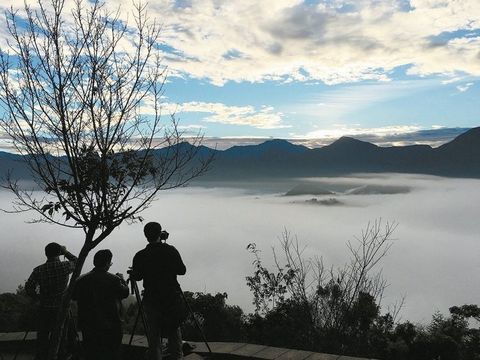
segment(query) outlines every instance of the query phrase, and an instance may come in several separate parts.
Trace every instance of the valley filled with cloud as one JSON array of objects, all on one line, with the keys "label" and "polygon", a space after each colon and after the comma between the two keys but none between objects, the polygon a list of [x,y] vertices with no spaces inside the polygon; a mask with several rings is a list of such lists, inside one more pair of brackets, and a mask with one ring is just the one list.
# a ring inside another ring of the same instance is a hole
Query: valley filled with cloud
[{"label": "valley filled with cloud", "polygon": [[[285,228],[297,237],[300,243],[306,246],[305,257],[322,256],[326,266],[342,266],[348,259],[347,243],[359,235],[368,222],[379,218],[399,224],[393,236],[393,245],[385,259],[379,265],[388,284],[382,304],[385,309],[405,295],[405,305],[401,313],[402,319],[427,322],[436,310],[446,314],[450,306],[476,302],[480,294],[477,284],[480,280],[478,258],[480,254],[478,214],[480,210],[479,180],[391,174],[375,175],[370,174],[339,178],[288,179],[277,182],[251,182],[243,185],[238,183],[230,186],[211,183],[201,187],[197,186],[161,193],[159,200],[143,214],[146,221],[159,221],[170,234],[169,242],[179,249],[187,266],[187,274],[179,279],[184,290],[208,292],[228,292],[228,303],[240,305],[246,311],[252,311],[251,296],[244,278],[253,272],[252,257],[246,250],[248,243],[256,243],[266,264],[272,264],[271,247],[279,246],[278,239]],[[57,241],[78,254],[83,236],[81,232],[44,224],[25,224],[29,214],[13,215],[4,214],[0,219],[3,235],[1,240],[0,269],[2,275],[1,292],[12,291],[27,278],[33,267],[44,261],[43,248],[48,242]],[[112,271],[125,273],[134,253],[146,245],[142,232],[143,224],[122,225],[97,248],[110,248],[114,254]],[[306,183],[330,190],[328,194],[284,196],[289,190]],[[1,207],[8,210],[11,194],[0,192]],[[91,254],[84,267],[84,273],[92,268]],[[339,202],[329,204],[321,202],[332,198]],[[317,198],[317,203],[310,202],[311,198]]]}]

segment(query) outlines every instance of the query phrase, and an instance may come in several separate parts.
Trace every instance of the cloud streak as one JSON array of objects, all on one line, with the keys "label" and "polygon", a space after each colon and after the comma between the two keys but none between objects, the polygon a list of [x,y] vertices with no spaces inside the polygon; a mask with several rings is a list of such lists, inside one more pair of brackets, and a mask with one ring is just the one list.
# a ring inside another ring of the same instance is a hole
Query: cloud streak
[{"label": "cloud streak", "polygon": [[414,93],[423,92],[440,85],[437,80],[411,80],[409,81],[381,82],[377,83],[359,84],[330,89],[299,103],[298,105],[289,106],[285,110],[293,113],[297,116],[305,116],[320,117],[326,120],[340,120],[347,115],[354,114],[359,110],[367,108],[373,105],[394,99],[410,96]]}]

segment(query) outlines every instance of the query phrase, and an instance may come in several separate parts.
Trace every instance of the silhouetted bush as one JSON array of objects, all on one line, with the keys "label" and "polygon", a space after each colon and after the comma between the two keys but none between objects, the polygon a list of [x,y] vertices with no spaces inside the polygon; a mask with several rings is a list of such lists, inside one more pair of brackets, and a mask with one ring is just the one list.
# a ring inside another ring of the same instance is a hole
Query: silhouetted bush
[{"label": "silhouetted bush", "polygon": [[33,302],[25,293],[23,286],[19,286],[16,293],[6,293],[0,294],[0,332],[7,332],[31,330],[35,330],[36,326],[36,307]]},{"label": "silhouetted bush", "polygon": [[[239,307],[226,304],[227,293],[218,293],[214,295],[208,293],[206,294],[199,292],[192,293],[187,291],[185,294],[186,299],[192,310],[193,314],[205,335],[208,340],[213,341],[243,341],[245,338],[245,324],[243,310]],[[191,313],[182,327],[183,335],[185,339],[200,341],[202,340],[201,335],[195,323]]]}]

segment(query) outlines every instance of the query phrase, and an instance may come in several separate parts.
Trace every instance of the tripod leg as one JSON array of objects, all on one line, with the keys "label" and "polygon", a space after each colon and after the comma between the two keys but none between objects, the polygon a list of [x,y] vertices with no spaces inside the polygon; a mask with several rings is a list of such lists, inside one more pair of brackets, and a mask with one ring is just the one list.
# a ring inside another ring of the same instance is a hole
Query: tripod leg
[{"label": "tripod leg", "polygon": [[136,320],[135,318],[134,326],[132,330],[129,342],[129,346],[131,346],[136,329],[137,328],[140,317],[140,308],[137,313]]},{"label": "tripod leg", "polygon": [[200,333],[205,344],[210,354],[211,353],[212,353],[211,349],[201,328],[195,316],[193,311],[190,306],[187,300],[183,291],[181,291],[183,299],[190,313],[191,314],[195,324]]},{"label": "tripod leg", "polygon": [[139,313],[138,313],[141,317],[144,327],[148,344],[150,352],[151,350],[152,352],[154,342],[152,338],[151,332],[148,324],[148,320],[145,314],[145,312],[142,299],[136,282],[132,282],[132,286],[137,300],[137,303],[139,307]]}]

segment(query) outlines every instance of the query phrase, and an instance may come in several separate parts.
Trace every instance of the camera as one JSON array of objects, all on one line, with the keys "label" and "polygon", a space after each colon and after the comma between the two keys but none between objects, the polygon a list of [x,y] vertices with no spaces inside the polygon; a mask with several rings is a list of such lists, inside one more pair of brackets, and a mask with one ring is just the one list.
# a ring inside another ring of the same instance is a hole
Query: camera
[{"label": "camera", "polygon": [[166,241],[168,239],[169,235],[169,233],[167,231],[163,230],[162,232],[161,230],[160,239],[161,240]]}]

